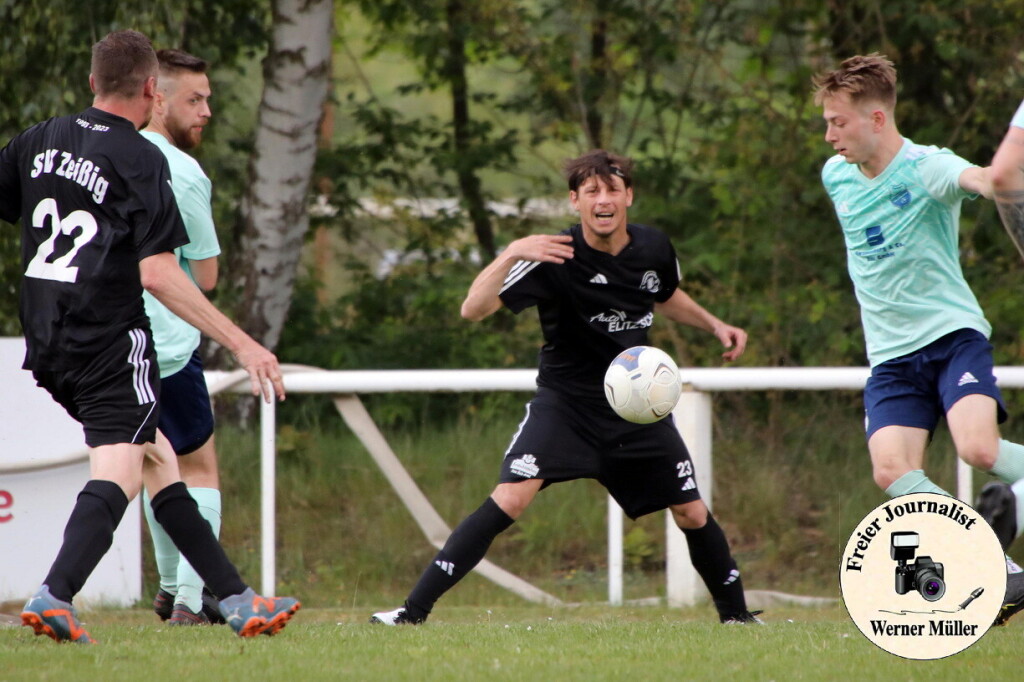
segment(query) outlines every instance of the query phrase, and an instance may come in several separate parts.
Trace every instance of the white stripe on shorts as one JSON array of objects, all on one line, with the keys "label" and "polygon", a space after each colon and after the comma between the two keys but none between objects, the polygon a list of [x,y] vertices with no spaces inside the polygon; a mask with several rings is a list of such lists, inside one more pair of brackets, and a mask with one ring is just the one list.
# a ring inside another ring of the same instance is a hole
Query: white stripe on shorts
[{"label": "white stripe on shorts", "polygon": [[133,365],[133,382],[138,404],[142,405],[148,403],[155,402],[155,397],[149,379],[150,361],[145,358],[146,348],[146,335],[142,329],[134,329],[129,332],[132,344],[128,359],[129,363]]},{"label": "white stripe on shorts", "polygon": [[505,452],[505,456],[510,454],[518,438],[521,434],[527,421],[530,416],[530,409],[531,405],[528,401],[526,405],[526,414],[518,426],[517,430],[513,436],[509,445]]}]

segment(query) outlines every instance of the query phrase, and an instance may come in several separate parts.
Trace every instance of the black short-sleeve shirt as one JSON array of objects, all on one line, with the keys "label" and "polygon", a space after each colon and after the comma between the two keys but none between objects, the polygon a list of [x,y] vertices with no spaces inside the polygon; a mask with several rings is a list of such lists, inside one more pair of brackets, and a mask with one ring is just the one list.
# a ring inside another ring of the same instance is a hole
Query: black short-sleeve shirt
[{"label": "black short-sleeve shirt", "polygon": [[21,218],[23,271],[19,313],[27,340],[25,369],[60,371],[79,367],[129,329],[149,327],[143,305],[139,261],[189,242],[172,192],[169,169],[164,155],[124,118],[91,107],[78,114],[50,119],[19,133],[0,153],[0,218],[12,223]]},{"label": "black short-sleeve shirt", "polygon": [[500,293],[503,304],[517,314],[532,305],[537,307],[545,343],[541,349],[538,384],[575,396],[603,400],[603,378],[610,361],[625,348],[648,344],[648,330],[652,323],[654,305],[668,300],[679,286],[679,268],[675,252],[667,236],[654,228],[637,224],[628,224],[630,243],[615,256],[591,248],[584,239],[581,226],[576,225],[560,233],[572,235],[574,257],[561,264],[519,261],[511,270]]}]

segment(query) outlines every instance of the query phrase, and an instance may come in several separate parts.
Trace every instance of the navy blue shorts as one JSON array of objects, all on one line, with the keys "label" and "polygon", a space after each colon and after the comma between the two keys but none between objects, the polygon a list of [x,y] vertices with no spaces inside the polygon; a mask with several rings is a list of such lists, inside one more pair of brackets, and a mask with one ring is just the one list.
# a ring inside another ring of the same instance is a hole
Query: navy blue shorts
[{"label": "navy blue shorts", "polygon": [[159,412],[158,403],[161,393],[161,387],[156,357],[148,329],[133,329],[124,334],[102,353],[94,357],[83,367],[65,371],[33,371],[33,376],[72,417],[83,425],[86,444],[90,447],[130,443],[137,444],[154,442]]},{"label": "navy blue shorts", "polygon": [[544,487],[553,483],[583,478],[595,479],[604,486],[629,517],[633,519],[671,506],[700,499],[693,466],[688,452],[670,416],[652,424],[640,425],[627,422],[613,413],[606,403],[592,403],[562,395],[542,386],[526,407],[526,415],[506,452],[500,475],[502,484],[530,479],[544,479]]},{"label": "navy blue shorts", "polygon": [[203,365],[198,352],[194,352],[186,366],[176,373],[162,379],[161,402],[159,429],[169,440],[176,454],[180,456],[190,454],[207,442],[214,432],[214,419],[210,397],[203,374]]},{"label": "navy blue shorts", "polygon": [[933,432],[939,420],[958,400],[968,395],[978,394],[990,396],[997,402],[999,424],[1006,420],[1007,415],[993,372],[992,346],[981,332],[971,329],[961,329],[940,338],[917,351],[882,363],[873,368],[864,390],[865,428],[868,440],[880,428],[894,425],[921,428]]}]

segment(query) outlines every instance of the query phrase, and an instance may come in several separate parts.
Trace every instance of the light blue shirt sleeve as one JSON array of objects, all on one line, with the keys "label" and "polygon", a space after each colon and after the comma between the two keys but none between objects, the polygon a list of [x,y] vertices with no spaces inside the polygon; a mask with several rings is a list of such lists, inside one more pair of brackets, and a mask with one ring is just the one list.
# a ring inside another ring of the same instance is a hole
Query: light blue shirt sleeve
[{"label": "light blue shirt sleeve", "polygon": [[1022,101],[1012,120],[1010,125],[1016,127],[1020,128],[1024,128],[1024,101]]},{"label": "light blue shirt sleeve", "polygon": [[976,194],[966,191],[960,186],[959,179],[963,171],[975,165],[958,156],[948,149],[943,149],[935,153],[926,155],[917,161],[917,166],[923,184],[928,192],[933,198],[946,204],[951,205],[966,198],[977,198]]},{"label": "light blue shirt sleeve", "polygon": [[182,247],[182,256],[190,260],[201,260],[218,256],[221,252],[211,211],[212,185],[206,176],[193,176],[185,180],[174,179],[175,196],[187,230],[190,242]]}]

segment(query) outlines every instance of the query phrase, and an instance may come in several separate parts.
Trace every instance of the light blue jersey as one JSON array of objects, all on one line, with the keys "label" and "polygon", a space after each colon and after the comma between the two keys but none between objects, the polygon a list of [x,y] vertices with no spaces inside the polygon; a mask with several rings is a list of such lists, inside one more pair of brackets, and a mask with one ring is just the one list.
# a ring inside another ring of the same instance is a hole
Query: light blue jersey
[{"label": "light blue jersey", "polygon": [[[193,280],[188,261],[215,257],[221,253],[211,212],[211,183],[196,160],[170,143],[162,134],[143,131],[144,136],[158,146],[167,158],[170,167],[173,191],[189,237],[189,243],[174,250],[182,268]],[[147,314],[150,318],[161,378],[177,373],[186,365],[200,342],[200,332],[173,313],[148,293],[144,292],[143,297]]]},{"label": "light blue jersey", "polygon": [[1022,101],[1011,122],[1011,126],[1022,128],[1024,128],[1024,101]]},{"label": "light blue jersey", "polygon": [[905,138],[902,148],[879,176],[869,180],[855,164],[849,164],[838,154],[827,161],[822,171],[822,180],[836,210],[845,237],[848,268],[860,306],[869,362],[871,367],[919,349],[949,333],[963,328],[976,329],[987,338],[992,330],[963,275],[959,260],[958,234],[961,200],[976,197],[959,186],[959,176],[973,165],[944,148],[918,145]]}]

